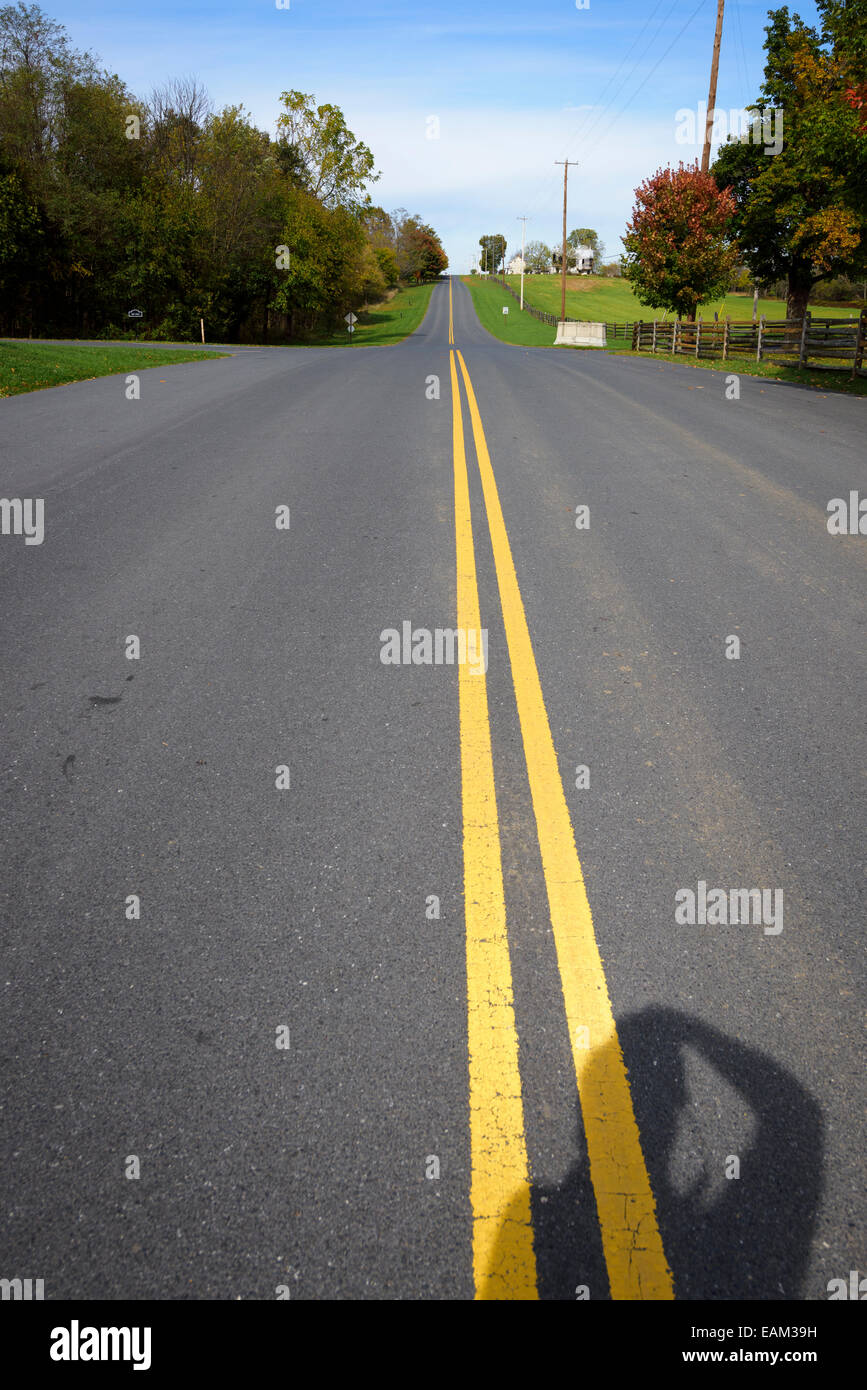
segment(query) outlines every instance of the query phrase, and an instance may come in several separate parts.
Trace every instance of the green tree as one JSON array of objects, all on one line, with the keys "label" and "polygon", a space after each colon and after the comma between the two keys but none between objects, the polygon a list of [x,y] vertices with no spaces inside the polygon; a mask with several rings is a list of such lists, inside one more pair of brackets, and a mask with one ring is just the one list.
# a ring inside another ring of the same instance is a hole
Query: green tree
[{"label": "green tree", "polygon": [[593,254],[596,267],[602,264],[605,254],[605,248],[596,231],[589,228],[578,228],[570,232],[567,238],[567,245],[574,250],[581,246],[586,246],[590,248]]},{"label": "green tree", "polygon": [[11,333],[15,327],[15,315],[6,311],[14,306],[26,311],[31,307],[25,302],[31,267],[41,254],[43,230],[39,208],[29,195],[19,175],[13,170],[3,171],[0,165],[0,291],[3,307],[0,311],[0,323],[5,331]]},{"label": "green tree", "polygon": [[[864,72],[867,37],[867,9],[862,0],[845,5],[835,0],[818,0],[822,31],[811,29],[784,7],[770,13],[766,34],[766,71],[757,113],[771,106],[785,115],[783,150],[770,157],[761,143],[729,141],[719,152],[712,171],[719,185],[730,190],[736,207],[732,227],[742,258],[758,282],[786,281],[788,317],[802,319],[815,284],[844,275],[855,278],[867,270],[867,142],[852,95],[856,78]],[[753,124],[759,135],[760,113]]]},{"label": "green tree", "polygon": [[481,260],[481,267],[482,271],[493,273],[499,268],[505,255],[506,245],[506,238],[500,234],[482,236],[478,242],[482,249]]},{"label": "green tree", "polygon": [[362,248],[357,266],[358,286],[364,305],[384,299],[388,285],[380,263],[379,256],[371,245],[367,243]]},{"label": "green tree", "polygon": [[526,268],[536,273],[543,273],[547,272],[552,262],[552,252],[550,247],[541,240],[531,240],[525,245],[524,258]]},{"label": "green tree", "polygon": [[290,332],[296,329],[311,329],[320,318],[335,326],[346,311],[359,305],[363,297],[364,253],[368,246],[362,226],[352,214],[342,207],[328,208],[312,195],[303,190],[294,190],[288,202],[281,242],[290,248],[290,265],[282,272],[272,307],[290,317]]},{"label": "green tree", "polygon": [[299,168],[304,170],[307,190],[328,207],[360,208],[371,202],[365,187],[381,177],[374,169],[374,155],[348,128],[342,111],[332,103],[314,106],[312,95],[293,90],[280,94],[284,109],[276,124],[284,141],[295,150]]},{"label": "green tree", "polygon": [[400,273],[395,252],[388,246],[374,247],[374,253],[381,272],[387,286],[391,287],[398,284]]},{"label": "green tree", "polygon": [[[396,242],[396,227],[394,218],[380,206],[370,205],[360,210],[359,215],[369,239],[375,248],[385,247],[394,251]],[[401,208],[396,216],[405,215]]]},{"label": "green tree", "polygon": [[[257,128],[240,105],[216,111],[196,78],[173,79],[142,102],[90,55],[74,51],[64,30],[33,4],[0,5],[0,324],[7,333],[27,324],[36,333],[113,336],[130,331],[126,313],[132,305],[144,309],[146,330],[157,338],[197,338],[202,316],[209,334],[230,340],[298,332],[339,321],[346,310],[382,297],[401,273],[419,278],[438,273],[446,262],[437,234],[419,218],[372,208],[365,188],[376,176],[372,153],[350,133],[337,106],[316,106],[303,93],[285,93],[277,140]],[[290,247],[290,265],[284,267],[278,247]]]}]

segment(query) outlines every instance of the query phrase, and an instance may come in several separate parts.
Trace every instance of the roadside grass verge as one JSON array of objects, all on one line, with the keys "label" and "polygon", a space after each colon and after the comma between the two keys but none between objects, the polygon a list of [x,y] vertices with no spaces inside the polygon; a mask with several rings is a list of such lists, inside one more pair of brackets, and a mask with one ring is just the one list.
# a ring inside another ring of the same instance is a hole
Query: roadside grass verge
[{"label": "roadside grass verge", "polygon": [[[566,317],[591,321],[630,322],[641,319],[647,322],[662,317],[662,311],[649,308],[636,298],[628,282],[614,278],[591,276],[567,276]],[[559,317],[561,299],[560,276],[531,275],[524,278],[524,302]],[[752,294],[729,294],[723,298],[701,306],[698,311],[704,319],[712,319],[715,310],[723,320],[727,314],[733,319],[750,319],[752,315]],[[808,309],[816,317],[849,317],[857,315],[859,309],[840,305],[826,306],[810,304]],[[759,299],[757,313],[769,319],[783,319],[786,313],[785,300]],[[507,276],[508,283],[520,294],[520,276]]]},{"label": "roadside grass verge", "polygon": [[389,300],[358,312],[354,333],[350,335],[345,327],[328,334],[315,334],[286,346],[330,346],[353,347],[375,345],[391,345],[401,342],[418,328],[425,316],[435,282],[399,289]]},{"label": "roadside grass verge", "polygon": [[125,344],[108,344],[97,346],[78,344],[50,344],[18,341],[12,342],[0,341],[0,398],[111,374],[137,372],[146,368],[173,365],[177,363],[224,357],[229,354],[213,351],[135,347]]},{"label": "roadside grass verge", "polygon": [[[461,281],[469,289],[477,316],[485,329],[498,340],[514,345],[525,346],[553,347],[556,328],[542,323],[529,314],[522,313],[519,305],[500,285],[472,276],[462,276]],[[502,314],[503,307],[509,308],[509,315]]]},{"label": "roadside grass verge", "polygon": [[850,378],[851,369],[838,371],[820,371],[807,368],[802,369],[737,357],[727,359],[695,360],[685,356],[672,357],[671,353],[634,352],[629,349],[608,349],[610,356],[628,357],[668,366],[683,366],[721,372],[738,376],[745,375],[760,377],[768,380],[804,386],[817,390],[824,394],[844,394],[867,397],[867,377]]},{"label": "roadside grass verge", "polygon": [[[732,374],[758,376],[773,381],[805,386],[826,394],[867,395],[867,378],[860,377],[851,382],[848,370],[834,372],[783,366],[770,362],[757,363],[750,358],[732,357],[724,362],[720,359],[698,360],[684,356],[672,357],[670,353],[638,353],[617,345],[618,340],[612,339],[607,349],[608,355],[638,358],[655,362],[659,365],[696,367]],[[514,345],[552,347],[556,329],[522,313],[517,303],[500,285],[471,276],[463,276],[462,281],[470,290],[477,315],[483,327],[497,339]],[[599,351],[599,349],[580,349],[565,347],[561,351]],[[502,315],[503,305],[510,308],[509,315]],[[558,299],[553,312],[560,312]]]}]

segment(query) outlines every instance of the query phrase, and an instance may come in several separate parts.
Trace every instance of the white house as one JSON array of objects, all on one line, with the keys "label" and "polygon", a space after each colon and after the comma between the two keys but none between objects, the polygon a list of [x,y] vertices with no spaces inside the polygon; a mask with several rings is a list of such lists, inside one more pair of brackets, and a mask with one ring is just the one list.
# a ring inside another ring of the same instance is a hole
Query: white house
[{"label": "white house", "polygon": [[519,275],[526,272],[526,267],[521,255],[517,253],[507,265],[507,273],[511,275]]},{"label": "white house", "polygon": [[[594,254],[592,248],[587,246],[579,246],[575,248],[567,248],[567,273],[574,274],[592,274],[594,269]],[[552,252],[552,264],[548,271],[552,274],[559,274],[561,270],[561,253],[558,249]]]}]

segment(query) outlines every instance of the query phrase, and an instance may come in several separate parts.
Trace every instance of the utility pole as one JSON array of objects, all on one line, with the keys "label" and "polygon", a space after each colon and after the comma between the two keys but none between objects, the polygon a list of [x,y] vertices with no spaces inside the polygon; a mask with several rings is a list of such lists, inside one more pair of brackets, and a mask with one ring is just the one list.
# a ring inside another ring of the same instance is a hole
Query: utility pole
[{"label": "utility pole", "polygon": [[521,273],[520,307],[523,311],[524,277],[524,263],[525,241],[525,225],[527,220],[530,220],[525,216],[515,218],[522,221],[521,266],[522,264]]},{"label": "utility pole", "polygon": [[724,9],[724,0],[717,0],[717,16],[712,59],[705,134],[701,165],[701,173],[708,173],[711,141],[714,118],[721,39]]},{"label": "utility pole", "polygon": [[561,288],[561,322],[565,322],[566,281],[567,231],[567,188],[568,168],[570,164],[577,168],[578,161],[555,161],[555,164],[564,164],[563,228],[562,239]]}]

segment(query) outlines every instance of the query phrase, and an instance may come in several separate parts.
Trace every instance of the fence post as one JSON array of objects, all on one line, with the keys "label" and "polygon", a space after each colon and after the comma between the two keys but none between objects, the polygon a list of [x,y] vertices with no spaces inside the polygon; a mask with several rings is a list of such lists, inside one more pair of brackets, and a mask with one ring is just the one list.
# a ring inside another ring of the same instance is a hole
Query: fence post
[{"label": "fence post", "polygon": [[657,332],[657,321],[655,318],[653,322],[652,339],[652,352],[656,352]]},{"label": "fence post", "polygon": [[723,334],[723,348],[722,355],[723,361],[727,359],[729,336],[730,316],[726,315]]},{"label": "fence post", "polygon": [[673,356],[676,352],[677,334],[677,330],[679,319],[675,319],[672,326],[672,339],[671,352]]},{"label": "fence post", "polygon": [[756,361],[761,362],[762,344],[763,333],[765,322],[765,316],[764,314],[760,316],[757,335]]},{"label": "fence post", "polygon": [[804,367],[806,363],[806,343],[808,328],[811,321],[811,313],[805,312],[802,322],[802,326],[800,340],[798,362],[799,369]]},{"label": "fence post", "polygon": [[861,310],[856,332],[855,351],[853,360],[852,379],[853,381],[862,367],[864,350],[867,343],[867,308]]},{"label": "fence post", "polygon": [[697,320],[695,336],[695,355],[697,359],[700,355],[700,346],[702,319],[700,315]]}]

